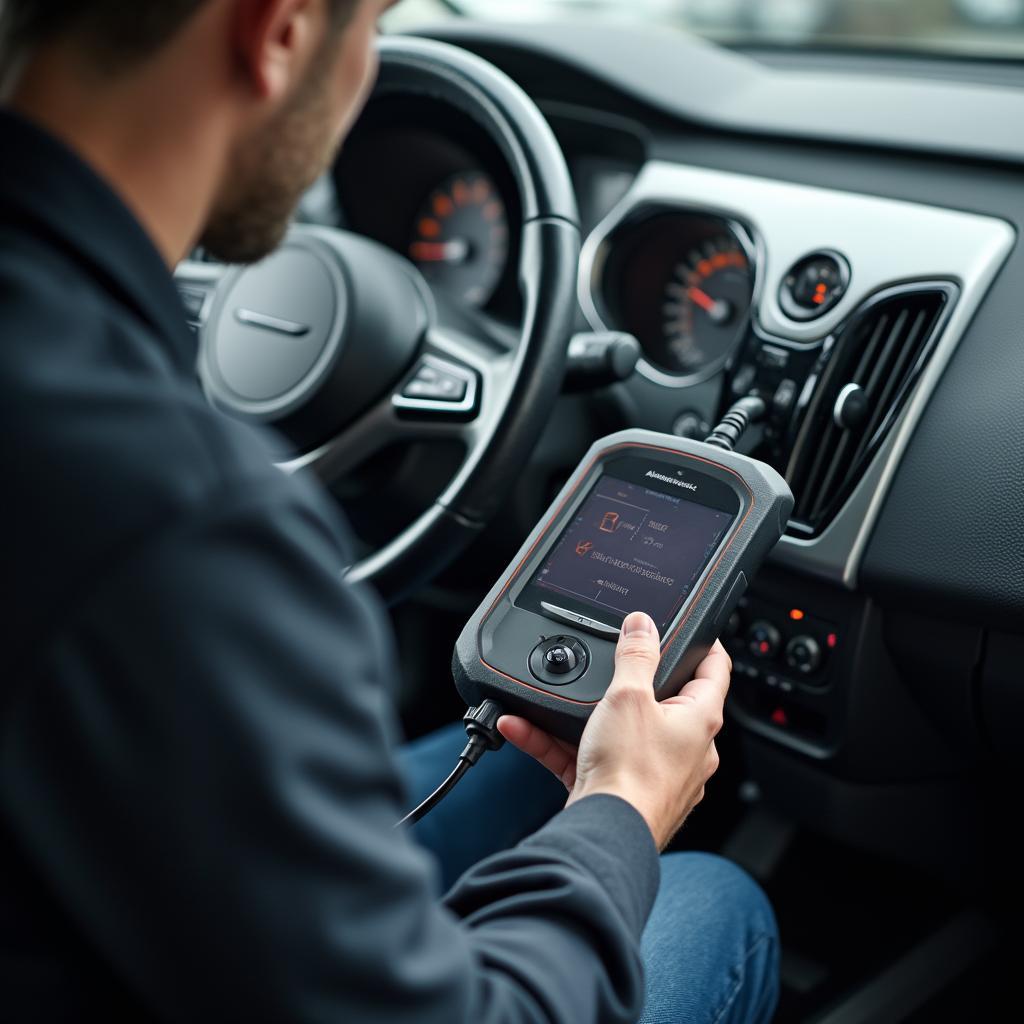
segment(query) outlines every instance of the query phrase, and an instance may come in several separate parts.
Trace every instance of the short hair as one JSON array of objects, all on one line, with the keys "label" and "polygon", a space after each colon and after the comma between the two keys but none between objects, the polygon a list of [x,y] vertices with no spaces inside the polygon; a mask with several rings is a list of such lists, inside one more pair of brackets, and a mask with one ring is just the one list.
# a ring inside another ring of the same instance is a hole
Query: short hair
[{"label": "short hair", "polygon": [[[0,0],[0,75],[9,71],[12,65],[36,48],[60,38],[73,35],[81,39],[101,63],[113,69],[142,62],[169,42],[209,0]],[[337,21],[345,22],[360,0],[328,0]]]}]

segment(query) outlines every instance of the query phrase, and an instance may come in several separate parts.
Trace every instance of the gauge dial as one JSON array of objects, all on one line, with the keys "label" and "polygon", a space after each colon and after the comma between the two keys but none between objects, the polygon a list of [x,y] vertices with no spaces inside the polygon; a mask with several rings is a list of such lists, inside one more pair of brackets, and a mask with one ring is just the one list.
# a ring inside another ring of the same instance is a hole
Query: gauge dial
[{"label": "gauge dial", "polygon": [[408,253],[430,284],[473,306],[483,306],[490,300],[504,272],[509,252],[509,228],[506,208],[492,180],[480,171],[454,175],[443,182],[428,196],[416,219]]},{"label": "gauge dial", "polygon": [[747,255],[733,236],[723,235],[705,242],[687,254],[685,260],[676,266],[665,289],[663,309],[663,335],[666,352],[678,373],[689,375],[722,365],[732,351],[746,323],[753,290],[752,273]]}]

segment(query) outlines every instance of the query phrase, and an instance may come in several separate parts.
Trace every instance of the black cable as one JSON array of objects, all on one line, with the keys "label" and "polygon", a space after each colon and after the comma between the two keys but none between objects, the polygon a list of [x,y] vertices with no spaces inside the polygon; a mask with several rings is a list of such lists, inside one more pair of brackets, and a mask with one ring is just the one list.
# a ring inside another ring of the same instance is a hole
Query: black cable
[{"label": "black cable", "polygon": [[490,700],[485,700],[482,704],[468,710],[463,720],[469,741],[460,755],[457,765],[441,785],[420,804],[399,821],[395,827],[417,823],[448,795],[470,768],[474,766],[487,751],[499,749],[505,742],[497,729],[497,722],[503,713],[502,707]]},{"label": "black cable", "polygon": [[704,443],[732,452],[749,425],[760,420],[765,415],[767,408],[765,401],[756,395],[751,395],[738,400],[729,410],[720,422],[706,439]]},{"label": "black cable", "polygon": [[397,823],[396,827],[415,824],[434,808],[455,786],[472,766],[471,762],[460,758],[459,762],[444,782],[428,797],[418,806]]}]

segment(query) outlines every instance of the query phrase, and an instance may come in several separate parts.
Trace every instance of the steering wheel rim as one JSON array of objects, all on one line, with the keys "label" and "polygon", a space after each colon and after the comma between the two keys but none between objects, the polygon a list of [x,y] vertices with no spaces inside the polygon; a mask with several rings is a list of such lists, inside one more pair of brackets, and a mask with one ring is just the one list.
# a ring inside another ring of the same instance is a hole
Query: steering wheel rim
[{"label": "steering wheel rim", "polygon": [[577,205],[570,175],[558,142],[536,105],[516,83],[488,62],[454,46],[431,40],[394,36],[380,41],[380,72],[374,96],[398,93],[432,96],[453,105],[477,122],[500,148],[508,163],[520,195],[523,237],[519,272],[525,310],[513,373],[515,384],[475,451],[470,451],[459,472],[433,506],[394,540],[351,570],[350,578],[380,583],[387,578],[386,593],[401,589],[400,578],[423,578],[409,562],[421,558],[417,550],[432,533],[461,552],[497,511],[540,436],[553,403],[561,389],[574,303],[580,241]]},{"label": "steering wheel rim", "polygon": [[[475,538],[500,507],[537,442],[561,387],[575,303],[580,237],[575,196],[567,166],[554,134],[531,99],[507,76],[488,62],[447,43],[408,37],[390,37],[379,41],[380,73],[372,99],[390,95],[429,97],[453,106],[476,123],[500,149],[516,184],[522,209],[522,238],[519,277],[524,309],[517,346],[502,354],[460,329],[439,326],[430,290],[412,264],[389,251],[370,252],[368,240],[328,228],[294,228],[287,245],[303,247],[328,262],[332,250],[342,263],[331,272],[348,280],[350,297],[374,285],[363,264],[372,262],[379,277],[389,275],[410,304],[421,302],[427,318],[413,360],[434,359],[463,370],[475,380],[476,416],[445,416],[434,409],[420,419],[399,401],[408,366],[383,398],[336,435],[282,466],[288,471],[311,470],[328,484],[390,442],[454,437],[465,445],[465,459],[440,496],[392,540],[347,570],[347,579],[372,584],[391,603],[433,578]],[[210,400],[222,405],[210,383],[210,336],[220,319],[212,314],[204,330],[200,374]],[[185,285],[215,273],[194,264],[179,269],[179,282]],[[221,293],[213,305],[222,312],[231,288],[217,286]],[[242,413],[242,419],[268,419]]]}]

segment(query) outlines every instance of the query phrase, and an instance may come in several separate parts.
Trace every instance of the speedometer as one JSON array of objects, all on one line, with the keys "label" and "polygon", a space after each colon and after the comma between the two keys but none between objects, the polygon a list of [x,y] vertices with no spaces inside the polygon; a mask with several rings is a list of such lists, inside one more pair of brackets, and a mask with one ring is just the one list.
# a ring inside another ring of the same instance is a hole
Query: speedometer
[{"label": "speedometer", "polygon": [[683,387],[708,379],[721,371],[742,343],[750,327],[756,275],[755,255],[757,248],[754,234],[745,225],[718,215],[691,210],[642,207],[610,229],[604,237],[595,231],[583,253],[591,253],[590,295],[583,294],[585,312],[596,329],[619,329],[633,334],[641,344],[643,354],[638,373],[665,387]]},{"label": "speedometer", "polygon": [[495,183],[480,171],[454,175],[442,182],[427,198],[416,218],[408,253],[431,285],[473,306],[484,306],[493,294],[504,271],[509,253],[509,235],[507,210]]},{"label": "speedometer", "polygon": [[752,273],[747,255],[732,235],[722,235],[703,243],[691,251],[673,269],[671,278],[665,288],[663,308],[663,337],[665,350],[676,370],[685,375],[722,365],[731,353],[747,321],[753,289]]}]

